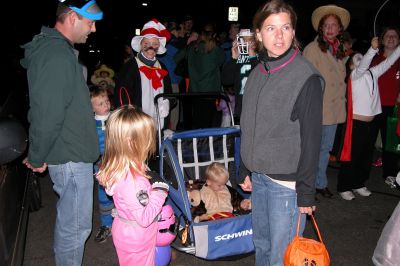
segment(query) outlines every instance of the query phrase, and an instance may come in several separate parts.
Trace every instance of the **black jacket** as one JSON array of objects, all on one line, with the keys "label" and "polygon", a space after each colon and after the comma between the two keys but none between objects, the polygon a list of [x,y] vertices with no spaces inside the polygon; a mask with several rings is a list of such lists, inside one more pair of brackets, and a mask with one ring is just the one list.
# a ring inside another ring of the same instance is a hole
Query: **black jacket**
[{"label": "black jacket", "polygon": [[[129,95],[130,101],[132,105],[142,109],[142,97],[141,78],[139,68],[135,58],[132,58],[123,65],[116,78],[116,89],[114,95],[114,105],[116,108],[122,105],[129,103],[127,96],[122,88],[125,88]],[[172,93],[171,80],[169,74],[163,79],[164,89],[164,93]],[[161,61],[157,61],[161,64],[162,69],[167,70],[165,65]],[[169,115],[164,122],[164,125],[168,125],[169,119]]]}]

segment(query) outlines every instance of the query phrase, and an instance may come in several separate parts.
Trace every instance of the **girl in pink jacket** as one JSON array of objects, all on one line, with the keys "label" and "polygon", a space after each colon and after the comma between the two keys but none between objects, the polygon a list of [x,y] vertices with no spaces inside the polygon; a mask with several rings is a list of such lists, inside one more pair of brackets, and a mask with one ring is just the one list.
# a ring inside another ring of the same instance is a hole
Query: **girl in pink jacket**
[{"label": "girl in pink jacket", "polygon": [[167,196],[169,187],[166,183],[156,182],[151,185],[149,181],[150,177],[146,175],[147,166],[145,162],[156,149],[156,132],[153,120],[150,116],[129,106],[122,106],[111,114],[107,122],[106,133],[106,145],[101,168],[97,176],[99,183],[105,187],[107,194],[112,195],[115,205],[112,229],[112,237],[117,253],[120,265],[154,265],[157,228],[157,219]]}]

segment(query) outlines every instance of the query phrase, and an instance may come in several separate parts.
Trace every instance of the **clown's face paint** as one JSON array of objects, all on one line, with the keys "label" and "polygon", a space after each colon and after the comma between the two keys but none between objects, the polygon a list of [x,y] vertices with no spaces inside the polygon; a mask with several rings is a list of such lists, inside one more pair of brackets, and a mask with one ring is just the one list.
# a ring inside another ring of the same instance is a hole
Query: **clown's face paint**
[{"label": "clown's face paint", "polygon": [[158,38],[154,37],[152,38],[143,38],[142,42],[141,43],[141,50],[143,54],[146,58],[151,59],[155,58],[156,55],[160,46],[160,42]]}]

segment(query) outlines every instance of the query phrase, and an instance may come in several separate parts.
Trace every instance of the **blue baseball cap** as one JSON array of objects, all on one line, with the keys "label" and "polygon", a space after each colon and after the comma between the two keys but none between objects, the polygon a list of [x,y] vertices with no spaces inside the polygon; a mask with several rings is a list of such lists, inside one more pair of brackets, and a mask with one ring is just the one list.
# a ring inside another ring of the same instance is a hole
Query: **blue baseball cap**
[{"label": "blue baseball cap", "polygon": [[101,20],[103,17],[103,13],[97,4],[95,0],[89,0],[91,1],[85,0],[59,0],[60,3],[67,6],[72,10],[78,14],[88,19],[93,20]]}]

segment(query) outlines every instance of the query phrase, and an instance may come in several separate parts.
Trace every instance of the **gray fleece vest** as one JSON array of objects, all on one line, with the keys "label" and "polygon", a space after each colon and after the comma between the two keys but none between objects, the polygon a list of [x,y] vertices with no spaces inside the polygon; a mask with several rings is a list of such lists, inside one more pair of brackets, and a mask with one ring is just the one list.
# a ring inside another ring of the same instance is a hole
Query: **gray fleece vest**
[{"label": "gray fleece vest", "polygon": [[[266,73],[264,66],[261,64],[257,65],[251,74],[246,84],[243,102],[243,107],[241,117],[241,155],[243,162],[249,171],[259,173],[272,175],[277,174],[291,174],[297,171],[301,151],[300,126],[298,120],[292,121],[291,116],[295,103],[305,83],[310,76],[315,75],[319,75],[319,72],[306,60],[299,53],[289,64],[273,73]],[[293,50],[285,56],[277,61],[269,62],[271,70],[277,67],[288,61],[293,54]]]}]

